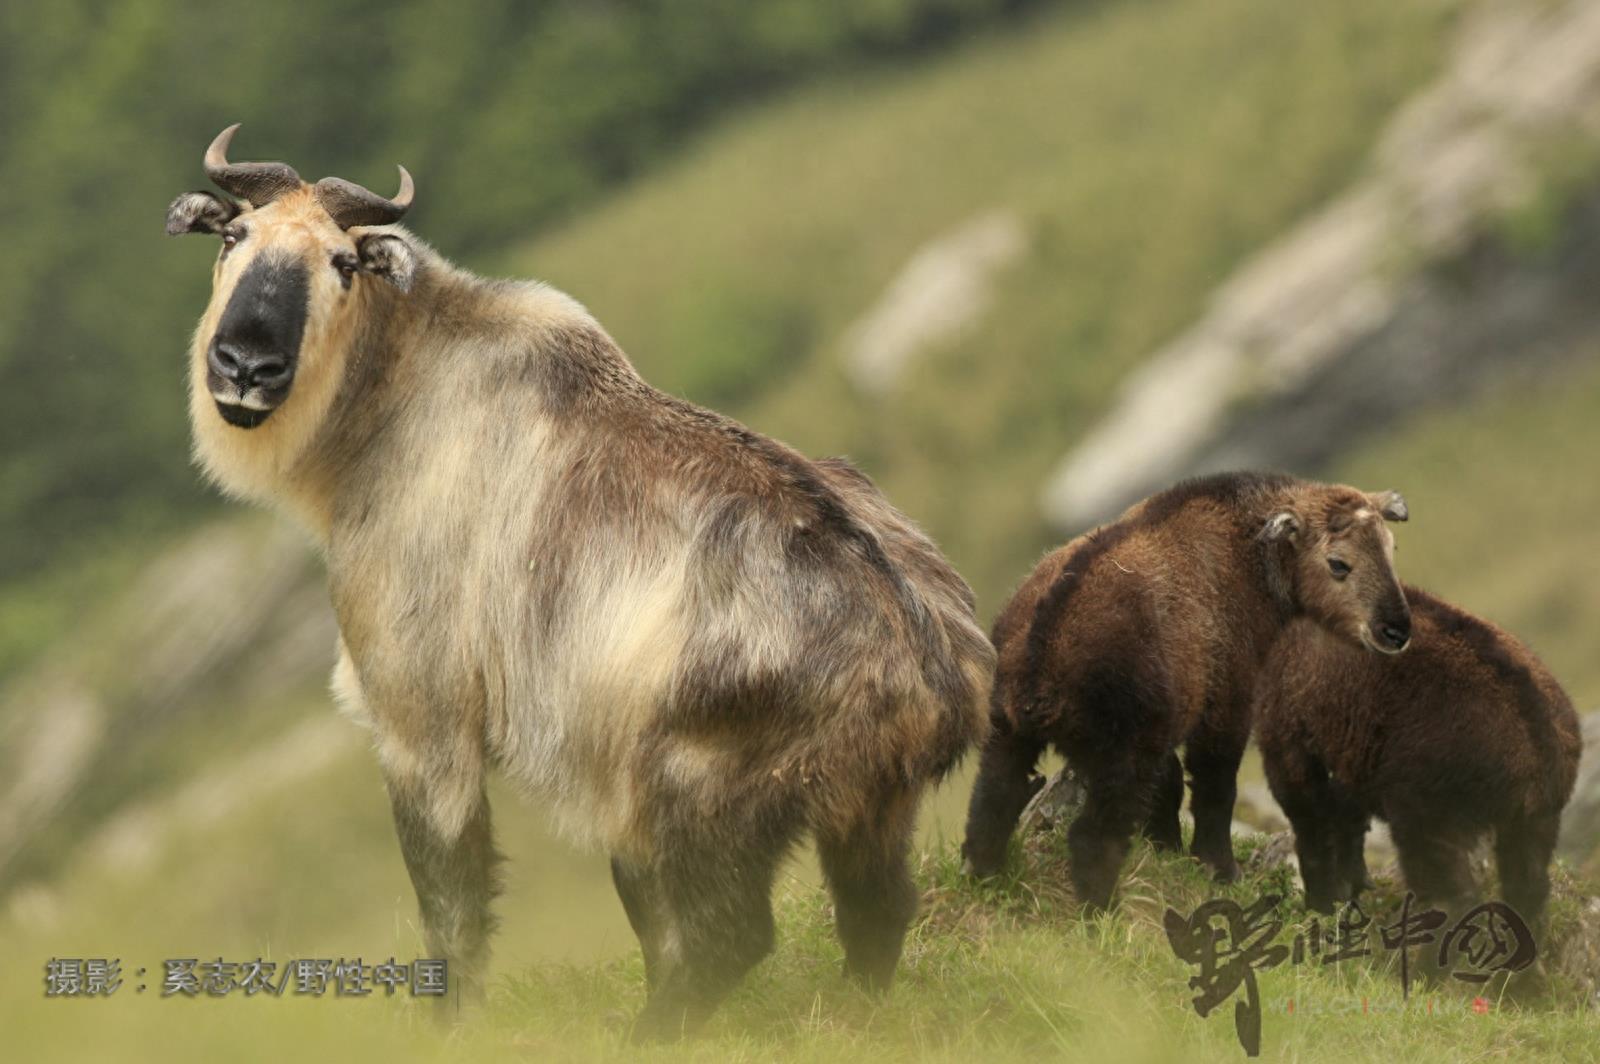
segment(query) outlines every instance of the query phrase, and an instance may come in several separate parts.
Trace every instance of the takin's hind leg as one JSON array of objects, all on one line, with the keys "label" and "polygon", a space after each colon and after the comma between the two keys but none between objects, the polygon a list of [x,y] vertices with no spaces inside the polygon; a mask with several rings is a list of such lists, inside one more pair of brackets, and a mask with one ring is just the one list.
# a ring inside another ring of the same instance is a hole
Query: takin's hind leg
[{"label": "takin's hind leg", "polygon": [[1443,909],[1452,916],[1458,916],[1473,903],[1478,887],[1472,871],[1470,856],[1472,840],[1449,831],[1442,831],[1427,817],[1398,815],[1391,818],[1390,825],[1400,867],[1407,887],[1423,903]]},{"label": "takin's hind leg", "polygon": [[[644,902],[645,932],[640,935],[649,974],[648,998],[632,1029],[634,1042],[675,1040],[694,1033],[749,970],[773,949],[775,930],[770,898],[776,869],[796,834],[788,817],[779,829],[731,831],[714,816],[685,822],[681,829],[655,839],[657,858],[650,866],[645,888],[634,896]],[[632,886],[643,878],[635,871],[628,879]],[[740,824],[755,824],[755,818],[739,817]]]},{"label": "takin's hind leg", "polygon": [[918,907],[918,894],[907,867],[921,788],[892,788],[880,801],[869,805],[865,815],[841,830],[824,825],[817,828],[816,839],[823,872],[834,901],[837,930],[845,950],[845,972],[870,991],[883,992],[890,987],[899,959],[906,930]]},{"label": "takin's hind leg", "polygon": [[1239,870],[1232,850],[1232,827],[1238,772],[1248,738],[1248,732],[1235,729],[1211,729],[1202,724],[1186,743],[1185,759],[1191,779],[1192,797],[1191,806],[1195,824],[1191,854],[1212,869],[1213,877],[1220,882],[1232,882],[1238,878]]},{"label": "takin's hind leg", "polygon": [[1182,766],[1176,753],[1171,751],[1167,756],[1151,805],[1150,813],[1142,833],[1156,848],[1166,850],[1182,850],[1182,840],[1179,816],[1184,794],[1184,778]]},{"label": "takin's hind leg", "polygon": [[1331,913],[1339,902],[1346,900],[1340,877],[1337,831],[1323,808],[1318,807],[1314,801],[1293,803],[1283,806],[1292,826],[1306,908],[1317,912]]},{"label": "takin's hind leg", "polygon": [[1542,933],[1544,912],[1550,891],[1549,868],[1555,852],[1560,822],[1558,814],[1541,817],[1522,818],[1500,826],[1496,833],[1495,841],[1497,873],[1505,902],[1515,910],[1537,937]]},{"label": "takin's hind leg", "polygon": [[1157,784],[1165,768],[1162,756],[1148,751],[1128,750],[1116,753],[1115,759],[1091,763],[1085,758],[1072,766],[1084,777],[1087,792],[1084,805],[1067,832],[1071,876],[1076,896],[1090,914],[1108,908],[1134,830],[1147,818]]},{"label": "takin's hind leg", "polygon": [[970,801],[962,852],[968,871],[978,875],[991,875],[1003,865],[1009,840],[1026,805],[1043,783],[1033,772],[1046,743],[1031,736],[1020,734],[1002,713],[992,715],[993,728],[982,752],[979,769]]},{"label": "takin's hind leg", "polygon": [[1347,797],[1340,796],[1336,787],[1330,787],[1334,803],[1330,821],[1332,832],[1338,901],[1355,901],[1372,886],[1365,859],[1365,839],[1370,826],[1370,817],[1363,808]]},{"label": "takin's hind leg", "polygon": [[475,1001],[482,997],[489,938],[495,925],[489,906],[499,889],[498,865],[502,858],[493,845],[489,806],[481,778],[442,794],[443,788],[425,786],[420,777],[389,776],[386,782],[404,860],[417,895],[425,943],[432,957],[446,959],[451,994],[440,999],[442,1005],[458,1006],[462,1000]]}]

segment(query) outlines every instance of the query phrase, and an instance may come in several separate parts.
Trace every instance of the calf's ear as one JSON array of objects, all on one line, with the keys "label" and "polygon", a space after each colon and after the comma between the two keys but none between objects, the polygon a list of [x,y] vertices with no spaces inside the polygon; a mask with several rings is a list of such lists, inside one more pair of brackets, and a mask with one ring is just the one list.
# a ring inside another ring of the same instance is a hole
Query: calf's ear
[{"label": "calf's ear", "polygon": [[1400,493],[1391,490],[1373,494],[1369,497],[1373,505],[1387,521],[1404,522],[1408,520],[1409,514],[1407,505]]},{"label": "calf's ear", "polygon": [[358,252],[363,270],[387,281],[403,292],[409,292],[414,279],[416,268],[416,255],[411,246],[401,237],[392,233],[374,233],[362,237],[358,246]]},{"label": "calf's ear", "polygon": [[165,230],[168,236],[199,232],[217,234],[230,221],[240,213],[240,206],[235,202],[205,191],[194,191],[179,195],[168,208]]},{"label": "calf's ear", "polygon": [[1258,535],[1260,539],[1269,542],[1293,541],[1301,528],[1299,518],[1291,511],[1280,511],[1270,516],[1263,525]]}]

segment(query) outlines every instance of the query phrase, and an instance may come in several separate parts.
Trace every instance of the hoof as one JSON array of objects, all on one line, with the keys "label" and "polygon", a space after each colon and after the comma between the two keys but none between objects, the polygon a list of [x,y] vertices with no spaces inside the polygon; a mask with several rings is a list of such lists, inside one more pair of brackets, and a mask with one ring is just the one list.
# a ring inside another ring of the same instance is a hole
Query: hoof
[{"label": "hoof", "polygon": [[1324,915],[1331,916],[1335,913],[1337,905],[1330,899],[1308,895],[1304,899],[1305,909]]},{"label": "hoof", "polygon": [[987,859],[981,860],[974,858],[967,846],[963,845],[962,851],[963,857],[960,872],[963,877],[972,878],[985,878],[999,872],[1004,863],[1004,851],[998,859],[991,860]]},{"label": "hoof", "polygon": [[1238,881],[1240,877],[1240,869],[1236,861],[1230,856],[1225,862],[1201,857],[1201,862],[1211,869],[1213,881],[1222,884],[1230,884]]}]

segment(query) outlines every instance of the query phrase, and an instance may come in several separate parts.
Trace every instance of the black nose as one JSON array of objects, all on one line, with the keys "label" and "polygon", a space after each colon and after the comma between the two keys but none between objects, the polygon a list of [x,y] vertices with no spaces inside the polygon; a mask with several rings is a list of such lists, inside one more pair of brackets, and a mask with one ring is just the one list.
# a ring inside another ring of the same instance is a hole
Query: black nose
[{"label": "black nose", "polygon": [[212,345],[208,360],[209,369],[220,377],[244,389],[254,388],[277,389],[287,384],[290,377],[289,359],[279,354],[250,352],[223,340]]},{"label": "black nose", "polygon": [[1388,647],[1397,650],[1403,649],[1408,643],[1410,638],[1410,626],[1408,621],[1402,624],[1382,624],[1379,629],[1380,635]]}]

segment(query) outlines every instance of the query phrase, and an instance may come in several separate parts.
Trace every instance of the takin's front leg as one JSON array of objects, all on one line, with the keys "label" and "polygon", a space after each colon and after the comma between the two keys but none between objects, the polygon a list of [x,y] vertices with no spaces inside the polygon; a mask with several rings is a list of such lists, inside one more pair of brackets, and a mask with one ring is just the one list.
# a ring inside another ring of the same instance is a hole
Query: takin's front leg
[{"label": "takin's front leg", "polygon": [[1184,793],[1184,779],[1182,766],[1176,753],[1171,751],[1167,756],[1143,832],[1155,848],[1178,851],[1182,848],[1180,815]]},{"label": "takin's front leg", "polygon": [[475,779],[452,780],[448,786],[430,782],[421,774],[388,773],[386,782],[403,856],[417,896],[428,956],[447,960],[449,984],[443,1015],[455,1014],[462,1003],[482,1000],[489,939],[495,924],[490,905],[499,888],[498,865],[501,859],[493,844],[489,808],[481,771]]},{"label": "takin's front leg", "polygon": [[644,962],[647,990],[655,990],[661,965],[661,954],[666,923],[658,910],[661,904],[652,871],[621,856],[612,856],[611,863],[613,882],[630,925],[640,943]]}]

